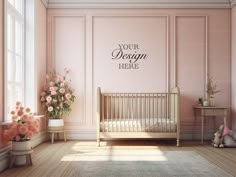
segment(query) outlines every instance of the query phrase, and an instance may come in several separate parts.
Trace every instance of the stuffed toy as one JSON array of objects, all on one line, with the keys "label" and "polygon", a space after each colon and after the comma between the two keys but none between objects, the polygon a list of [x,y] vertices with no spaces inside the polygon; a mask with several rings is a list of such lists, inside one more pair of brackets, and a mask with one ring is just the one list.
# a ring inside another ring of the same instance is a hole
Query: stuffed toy
[{"label": "stuffed toy", "polygon": [[236,147],[236,131],[233,131],[229,129],[227,125],[221,125],[219,129],[214,135],[214,137],[212,141],[212,145],[215,147]]},{"label": "stuffed toy", "polygon": [[224,125],[222,125],[218,128],[220,129],[215,133],[214,132],[214,137],[212,141],[212,145],[215,147],[224,147],[223,142],[223,138],[222,134],[223,134]]}]

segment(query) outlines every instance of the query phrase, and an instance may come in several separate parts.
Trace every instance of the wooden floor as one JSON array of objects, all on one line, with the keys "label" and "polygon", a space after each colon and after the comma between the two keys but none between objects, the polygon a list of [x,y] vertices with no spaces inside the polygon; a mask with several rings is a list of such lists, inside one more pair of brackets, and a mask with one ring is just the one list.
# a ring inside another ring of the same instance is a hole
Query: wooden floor
[{"label": "wooden floor", "polygon": [[[50,174],[54,174],[53,176],[63,176],[64,172],[69,170],[73,166],[70,166],[70,155],[75,154],[75,152],[82,154],[86,152],[91,152],[95,151],[104,152],[110,149],[115,150],[123,150],[141,149],[147,151],[150,149],[157,149],[161,151],[194,151],[199,154],[203,157],[216,165],[225,171],[229,173],[234,176],[236,176],[236,148],[214,148],[208,144],[200,145],[199,142],[181,142],[181,147],[176,147],[175,142],[171,141],[159,141],[155,142],[151,141],[116,141],[102,142],[100,147],[96,147],[96,142],[92,141],[70,141],[66,142],[58,141],[53,144],[49,142],[44,143],[40,145],[34,149],[34,153],[32,154],[33,166],[27,167],[17,167],[12,169],[8,169],[1,173],[0,174],[1,177],[23,177],[30,176],[34,177],[41,176],[51,176]],[[64,163],[61,162],[64,161]]]}]

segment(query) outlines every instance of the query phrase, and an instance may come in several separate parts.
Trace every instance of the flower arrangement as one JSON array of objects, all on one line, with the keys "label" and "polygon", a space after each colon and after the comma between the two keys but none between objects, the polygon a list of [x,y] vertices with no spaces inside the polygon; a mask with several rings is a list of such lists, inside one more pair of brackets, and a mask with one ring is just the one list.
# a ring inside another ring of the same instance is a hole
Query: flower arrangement
[{"label": "flower arrangement", "polygon": [[207,84],[207,97],[210,98],[214,98],[214,95],[219,92],[221,91],[217,90],[217,86],[216,82],[213,82],[212,78],[209,78]]},{"label": "flower arrangement", "polygon": [[69,71],[66,67],[65,70],[65,75],[63,76],[59,74],[58,74],[54,71],[46,75],[46,82],[43,87],[43,89],[40,96],[40,100],[44,110],[47,115],[51,118],[57,119],[62,117],[63,114],[71,111],[71,105],[75,100],[75,98],[74,91],[66,80],[66,76],[69,72]]},{"label": "flower arrangement", "polygon": [[21,103],[22,102],[16,102],[16,110],[12,111],[11,110],[12,120],[13,122],[8,125],[6,130],[4,130],[3,137],[5,141],[27,141],[31,139],[32,137],[33,136],[39,133],[39,119],[35,119],[34,116],[34,114],[32,114],[30,108],[24,108]]}]

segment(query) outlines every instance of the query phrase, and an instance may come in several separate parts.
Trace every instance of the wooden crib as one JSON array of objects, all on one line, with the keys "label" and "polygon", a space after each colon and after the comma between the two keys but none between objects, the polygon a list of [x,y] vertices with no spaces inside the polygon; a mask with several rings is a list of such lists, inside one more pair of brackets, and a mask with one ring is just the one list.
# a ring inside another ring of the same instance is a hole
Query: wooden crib
[{"label": "wooden crib", "polygon": [[155,139],[164,138],[169,139],[176,138],[177,146],[179,146],[180,131],[179,110],[179,89],[175,88],[169,93],[102,93],[100,88],[98,86],[97,93],[97,142],[100,147],[100,141],[107,139],[126,139],[147,138],[151,138]]}]

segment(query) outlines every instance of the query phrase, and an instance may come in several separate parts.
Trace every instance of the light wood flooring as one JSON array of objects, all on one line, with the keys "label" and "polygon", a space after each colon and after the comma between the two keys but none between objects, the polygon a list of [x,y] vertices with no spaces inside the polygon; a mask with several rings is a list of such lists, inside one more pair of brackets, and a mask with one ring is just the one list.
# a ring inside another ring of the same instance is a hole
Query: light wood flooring
[{"label": "light wood flooring", "polygon": [[[166,151],[193,151],[197,153],[206,159],[220,168],[234,176],[236,176],[236,148],[215,148],[206,143],[207,144],[202,145],[198,142],[181,142],[181,147],[176,147],[174,141],[132,141],[129,140],[125,141],[110,141],[101,143],[101,147],[97,147],[95,141],[69,141],[67,142],[57,141],[53,144],[46,142],[36,147],[32,155],[33,166],[25,167],[17,167],[12,169],[8,169],[0,173],[0,177],[25,177],[32,176],[30,177],[59,176],[65,176],[69,171],[73,171],[74,166],[71,164],[72,158],[71,160],[72,155],[78,154],[77,157],[83,160],[83,154],[90,152],[90,157],[86,155],[86,158],[91,158],[91,160],[97,160],[92,158],[100,158],[105,154],[108,158],[113,155],[108,153],[112,153],[112,151],[117,150],[127,150],[127,152],[131,152],[133,149],[137,150],[141,150],[147,152],[150,150],[158,150],[159,152]],[[99,157],[96,153],[94,156],[93,152],[98,152],[102,155]]]}]

